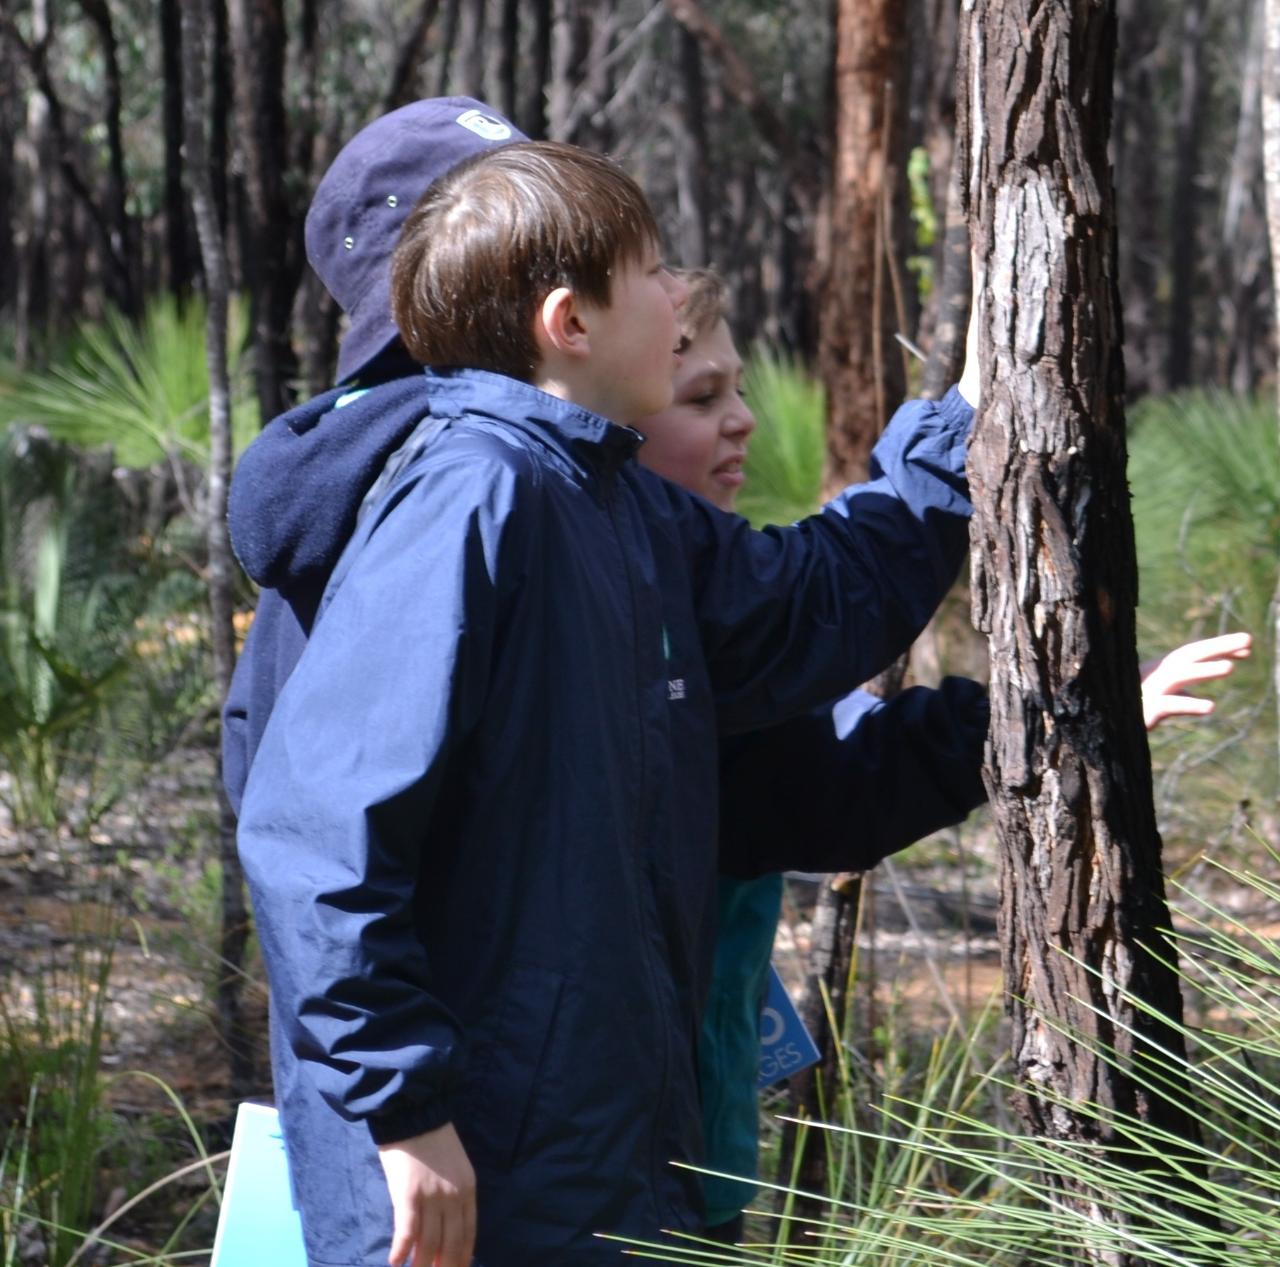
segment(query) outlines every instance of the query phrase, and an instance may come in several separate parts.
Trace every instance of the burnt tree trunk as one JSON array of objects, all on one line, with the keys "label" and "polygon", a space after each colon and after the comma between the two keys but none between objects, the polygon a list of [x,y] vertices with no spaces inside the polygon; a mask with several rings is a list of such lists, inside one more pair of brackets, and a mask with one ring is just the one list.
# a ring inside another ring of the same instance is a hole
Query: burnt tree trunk
[{"label": "burnt tree trunk", "polygon": [[[1114,198],[1107,156],[1116,25],[1115,0],[1084,0],[1047,7],[1030,0],[974,0],[967,74],[961,82],[976,259],[987,280],[983,330],[983,403],[971,445],[974,618],[989,641],[991,721],[985,776],[1000,844],[1002,956],[1022,1114],[1031,1130],[1045,1140],[1105,1146],[1123,1140],[1122,1114],[1144,1120],[1176,1140],[1198,1138],[1174,1062],[1186,1052],[1177,1028],[1183,1011],[1173,951],[1162,932],[1169,924],[1142,711],[1135,639],[1136,567],[1126,476],[1120,313],[1116,280]],[[1069,1186],[1062,1195],[1101,1221],[1119,1217]],[[1159,1061],[1167,1090],[1154,1095],[1142,1073]],[[1106,1256],[1111,1267],[1140,1262],[1127,1250]],[[1114,1049],[1115,1059],[1100,1059],[1098,1047]]]},{"label": "burnt tree trunk", "polygon": [[704,267],[709,261],[709,205],[708,190],[709,150],[705,119],[706,110],[701,48],[697,40],[686,28],[677,26],[675,31],[677,90],[670,117],[676,157],[676,179],[679,220],[679,261],[685,268]]},{"label": "burnt tree trunk", "polygon": [[835,146],[830,204],[828,265],[821,291],[819,364],[827,395],[828,486],[834,489],[866,475],[871,448],[906,390],[904,356],[893,337],[898,325],[892,291],[893,271],[897,264],[891,248],[891,210],[904,166],[907,83],[906,55],[908,6],[897,0],[839,0],[836,9],[835,48]]},{"label": "burnt tree trunk", "polygon": [[439,8],[439,0],[423,0],[398,47],[390,80],[382,102],[382,112],[387,113],[410,103],[419,97],[418,87],[421,65],[425,57],[433,24]]},{"label": "burnt tree trunk", "polygon": [[188,248],[186,209],[182,181],[183,97],[179,0],[161,0],[158,11],[162,53],[164,165],[163,195],[165,255],[164,278],[170,293],[180,300],[188,293],[191,282],[191,260]]},{"label": "burnt tree trunk", "polygon": [[522,7],[528,19],[525,24],[526,43],[521,63],[526,69],[522,77],[523,89],[519,95],[518,109],[515,120],[522,131],[532,139],[544,139],[548,134],[548,113],[547,90],[551,75],[552,0],[525,0]]},{"label": "burnt tree trunk", "polygon": [[1176,129],[1175,165],[1169,214],[1171,276],[1166,382],[1174,390],[1194,381],[1194,302],[1199,249],[1198,235],[1200,200],[1197,183],[1207,90],[1205,67],[1208,0],[1184,0],[1181,48],[1180,93]]},{"label": "burnt tree trunk", "polygon": [[283,0],[229,0],[230,30],[235,62],[234,92],[237,145],[243,158],[246,205],[243,265],[251,296],[255,380],[259,405],[264,422],[286,409],[290,399],[290,382],[296,367],[289,335],[294,288],[295,225],[286,191],[289,148],[284,101],[285,27]]}]

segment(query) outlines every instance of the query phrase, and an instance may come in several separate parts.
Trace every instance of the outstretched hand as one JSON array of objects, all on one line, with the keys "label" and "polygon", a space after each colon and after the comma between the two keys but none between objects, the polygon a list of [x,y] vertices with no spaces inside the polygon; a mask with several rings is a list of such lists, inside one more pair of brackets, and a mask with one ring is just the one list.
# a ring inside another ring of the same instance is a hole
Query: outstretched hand
[{"label": "outstretched hand", "polygon": [[388,1262],[394,1267],[408,1262],[411,1267],[470,1267],[476,1234],[475,1174],[452,1124],[406,1140],[379,1146],[379,1156],[385,1174],[394,1215],[394,1233]]},{"label": "outstretched hand", "polygon": [[1207,715],[1215,709],[1213,701],[1179,693],[1186,687],[1198,682],[1225,677],[1233,671],[1236,661],[1247,657],[1251,650],[1251,634],[1240,632],[1192,642],[1178,647],[1161,658],[1142,665],[1142,692],[1145,723],[1148,731],[1169,717]]}]

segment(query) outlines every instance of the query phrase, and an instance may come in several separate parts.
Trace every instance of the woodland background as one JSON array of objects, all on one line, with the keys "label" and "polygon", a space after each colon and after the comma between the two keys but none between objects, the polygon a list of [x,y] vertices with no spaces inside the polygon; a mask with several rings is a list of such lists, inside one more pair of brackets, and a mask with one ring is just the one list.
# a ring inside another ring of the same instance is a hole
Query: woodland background
[{"label": "woodland background", "polygon": [[[312,189],[341,144],[376,114],[424,95],[468,94],[494,104],[527,132],[607,150],[636,175],[654,200],[673,262],[716,266],[731,283],[736,336],[754,351],[749,392],[760,421],[744,510],[760,522],[801,515],[831,483],[862,475],[873,439],[906,393],[939,394],[957,377],[971,279],[958,180],[956,64],[968,11],[956,0],[159,0],[0,0],[0,811],[0,1262],[176,1262],[205,1253],[218,1184],[209,1157],[225,1140],[230,1102],[264,1088],[263,991],[243,906],[228,810],[216,797],[217,709],[254,596],[228,556],[221,507],[230,460],[266,418],[332,382],[340,315],[304,263],[301,225]],[[1192,1018],[1231,1016],[1253,1082],[1207,1096],[1205,1139],[1237,1138],[1232,1112],[1260,1136],[1280,1138],[1280,1008],[1276,954],[1252,933],[1280,921],[1275,875],[1277,767],[1274,627],[1280,535],[1275,309],[1263,169],[1265,0],[1119,0],[1111,143],[1133,494],[1142,587],[1138,634],[1144,655],[1229,628],[1255,632],[1255,656],[1220,690],[1213,724],[1166,729],[1153,738],[1156,807],[1171,873],[1213,911],[1210,964],[1235,974],[1218,990],[1206,969]],[[1007,1035],[980,1003],[993,978],[995,845],[983,818],[842,894],[826,981],[847,1008],[848,1040],[829,1047],[825,1111],[864,1134],[825,1148],[802,1186],[853,1202],[871,1239],[850,1247],[847,1218],[817,1261],[1028,1263],[1066,1232],[994,1163],[946,1152],[948,1112],[997,1126],[991,1154],[1019,1157],[999,1076]],[[987,672],[962,585],[912,655],[907,681]],[[798,882],[779,943],[800,979],[813,935],[814,885]],[[1280,1232],[1250,1209],[1224,1263],[1275,1262]],[[1222,1180],[1225,1193],[1266,1192],[1271,1145]],[[940,1192],[971,1198],[976,1231],[938,1230]],[[894,1095],[932,1106],[934,1135],[894,1123]],[[208,330],[229,331],[220,375],[206,357]],[[1174,1222],[1167,1262],[1202,1234]],[[915,1010],[924,979],[937,994],[924,1024]],[[1254,1008],[1238,1006],[1243,981],[1258,978]],[[783,1186],[797,1141],[781,1146]],[[1113,1193],[1129,1190],[1093,1157]],[[824,1014],[811,973],[807,1006]]]}]

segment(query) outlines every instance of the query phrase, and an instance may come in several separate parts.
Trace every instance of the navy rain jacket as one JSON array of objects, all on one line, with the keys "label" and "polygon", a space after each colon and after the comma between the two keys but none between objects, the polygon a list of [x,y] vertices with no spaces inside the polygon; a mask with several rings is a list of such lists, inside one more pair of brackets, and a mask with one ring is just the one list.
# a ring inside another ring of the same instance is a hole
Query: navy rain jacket
[{"label": "navy rain jacket", "polygon": [[[286,546],[274,620],[256,622],[230,711],[246,756],[262,734],[243,799],[240,841],[274,996],[277,1091],[313,1263],[384,1263],[392,1219],[374,1145],[454,1122],[479,1176],[478,1262],[487,1267],[572,1267],[618,1261],[596,1230],[636,1237],[701,1226],[699,1181],[668,1163],[701,1157],[695,1048],[714,935],[717,731],[760,727],[829,700],[881,669],[913,639],[952,580],[967,543],[964,450],[972,413],[957,394],[904,408],[878,445],[874,477],[799,526],[757,532],[635,464],[636,434],[512,380],[470,370],[389,383],[334,413],[335,392],[294,410],[262,445],[294,450],[303,463],[237,477],[232,529],[241,556],[257,576],[272,524],[353,523],[363,480],[337,436],[376,428],[392,450],[428,411],[439,429],[356,530],[351,566],[315,621],[317,573],[310,540]],[[307,650],[290,677],[287,662],[309,630]]]}]

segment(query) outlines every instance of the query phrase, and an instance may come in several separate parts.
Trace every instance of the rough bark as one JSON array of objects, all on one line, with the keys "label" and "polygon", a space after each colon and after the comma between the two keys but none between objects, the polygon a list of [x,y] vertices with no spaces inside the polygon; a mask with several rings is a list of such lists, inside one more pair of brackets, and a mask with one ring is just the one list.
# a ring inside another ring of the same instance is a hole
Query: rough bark
[{"label": "rough bark", "polygon": [[[234,566],[226,522],[227,498],[232,460],[227,335],[229,282],[225,247],[214,203],[205,130],[207,117],[206,68],[207,0],[182,0],[182,54],[185,85],[184,141],[189,189],[206,284],[209,391],[210,458],[204,513],[214,666],[220,699],[225,699],[235,662],[232,589]],[[219,854],[222,878],[222,904],[219,954],[222,969],[217,992],[219,1027],[230,1060],[230,1089],[233,1100],[243,1098],[253,1086],[252,1047],[245,1029],[242,1006],[243,962],[248,933],[248,915],[241,867],[235,844],[235,821],[221,785],[219,770]]]},{"label": "rough bark", "polygon": [[[1123,1133],[1115,1114],[1133,1115],[1188,1141],[1198,1134],[1170,1061],[1154,1052],[1151,1041],[1175,1058],[1185,1051],[1175,1026],[1145,1013],[1136,998],[1177,1023],[1183,1010],[1172,951],[1162,932],[1168,923],[1135,646],[1136,564],[1125,474],[1124,383],[1114,238],[1114,202],[1107,157],[1116,20],[1114,0],[1043,6],[1032,0],[974,0],[968,72],[962,85],[976,254],[987,279],[983,335],[983,405],[971,445],[969,471],[974,503],[972,588],[975,623],[989,638],[992,718],[985,776],[1000,846],[1002,955],[1022,1115],[1040,1138],[1107,1145]],[[1168,1095],[1154,1095],[1131,1070],[1156,1060],[1174,1076]],[[1116,1050],[1118,1061],[1099,1060],[1094,1043]],[[1116,1253],[1111,1267],[1129,1267],[1139,1259]]]},{"label": "rough bark", "polygon": [[893,200],[905,163],[907,8],[897,0],[840,0],[836,9],[835,94],[835,147],[831,187],[828,262],[820,293],[819,365],[828,398],[827,485],[835,488],[866,475],[870,450],[905,391],[905,365],[893,335],[898,326],[891,285],[899,258],[892,239]]}]

